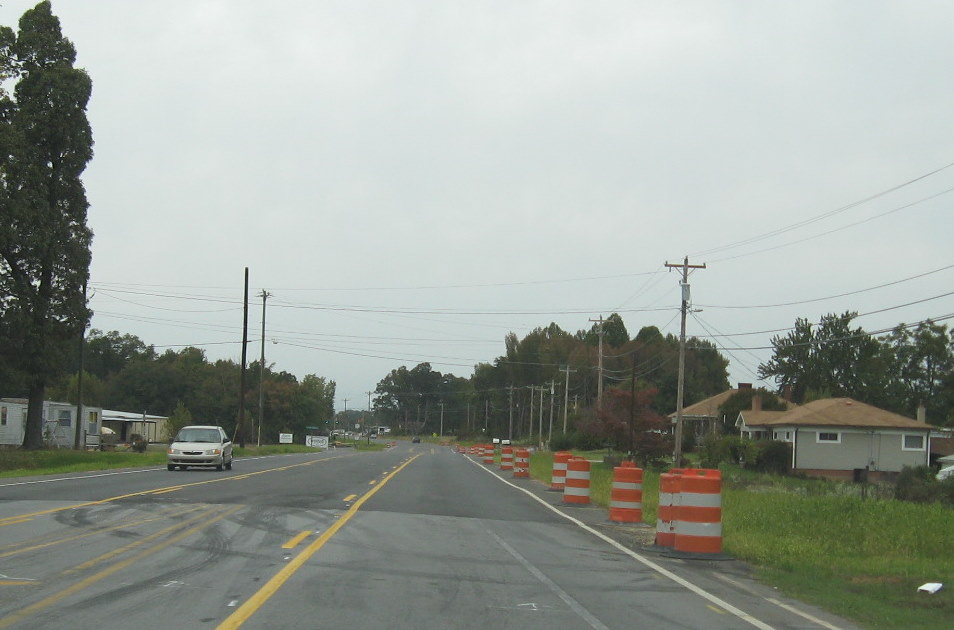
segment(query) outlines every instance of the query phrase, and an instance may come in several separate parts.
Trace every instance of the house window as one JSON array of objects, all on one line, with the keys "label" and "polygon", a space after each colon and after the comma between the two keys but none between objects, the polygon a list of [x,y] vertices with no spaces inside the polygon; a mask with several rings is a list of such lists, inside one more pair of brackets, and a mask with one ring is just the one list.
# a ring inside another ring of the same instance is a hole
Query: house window
[{"label": "house window", "polygon": [[94,411],[89,412],[88,426],[87,433],[93,435],[97,434],[98,413]]},{"label": "house window", "polygon": [[907,451],[924,451],[924,435],[918,434],[904,434],[903,439],[902,450]]},{"label": "house window", "polygon": [[7,407],[0,407],[0,426],[7,426]]},{"label": "house window", "polygon": [[62,427],[71,427],[71,412],[68,410],[60,410],[58,413],[58,425]]},{"label": "house window", "polygon": [[817,443],[841,443],[840,433],[834,432],[818,432],[817,435]]},{"label": "house window", "polygon": [[786,441],[790,441],[791,437],[791,433],[788,431],[777,431],[773,433],[773,439],[776,440]]}]

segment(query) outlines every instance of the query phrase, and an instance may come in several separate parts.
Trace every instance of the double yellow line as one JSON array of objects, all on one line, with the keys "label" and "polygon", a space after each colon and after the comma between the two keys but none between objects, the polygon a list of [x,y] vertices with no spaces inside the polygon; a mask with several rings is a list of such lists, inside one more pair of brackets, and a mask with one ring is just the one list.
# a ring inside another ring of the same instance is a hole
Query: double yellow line
[{"label": "double yellow line", "polygon": [[287,564],[230,616],[217,626],[217,630],[232,630],[238,628],[243,624],[257,611],[316,553],[353,517],[364,503],[368,500],[396,475],[421,455],[419,454],[413,457],[390,473],[361,497],[326,531]]},{"label": "double yellow line", "polygon": [[[198,522],[198,524],[183,531],[174,536],[144,550],[137,554],[129,556],[94,574],[71,585],[14,613],[0,619],[0,628],[6,628],[52,606],[63,599],[87,588],[159,551],[171,546],[213,524],[235,513],[246,506],[239,505],[225,510],[219,510],[217,514],[215,509],[206,511],[188,520],[155,533],[125,547],[77,566],[67,571],[69,573],[91,568],[95,565],[117,556],[121,556],[136,546],[150,543],[159,538]],[[216,514],[210,518],[210,514]]]}]

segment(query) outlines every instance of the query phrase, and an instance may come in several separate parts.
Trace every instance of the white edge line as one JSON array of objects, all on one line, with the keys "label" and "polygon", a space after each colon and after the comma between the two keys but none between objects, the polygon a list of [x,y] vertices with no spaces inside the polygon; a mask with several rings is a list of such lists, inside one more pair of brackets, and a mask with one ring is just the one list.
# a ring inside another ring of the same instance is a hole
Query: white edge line
[{"label": "white edge line", "polygon": [[792,613],[802,617],[814,623],[831,630],[841,630],[841,628],[816,617],[787,604],[772,598],[764,598],[769,602],[774,604]]},{"label": "white edge line", "polygon": [[562,512],[531,492],[512,483],[467,457],[468,461],[504,483],[526,494],[539,503],[582,529],[588,532],[651,569],[675,582],[681,586],[761,630],[774,630],[774,628],[694,584],[647,558],[635,552],[577,519]]}]

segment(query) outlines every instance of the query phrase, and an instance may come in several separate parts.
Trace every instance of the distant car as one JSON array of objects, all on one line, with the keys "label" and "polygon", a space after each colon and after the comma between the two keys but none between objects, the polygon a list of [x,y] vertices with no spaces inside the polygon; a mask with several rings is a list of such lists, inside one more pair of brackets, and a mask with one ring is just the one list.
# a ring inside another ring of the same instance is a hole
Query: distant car
[{"label": "distant car", "polygon": [[170,472],[178,468],[185,470],[188,466],[205,467],[214,467],[220,471],[224,469],[231,470],[233,458],[233,445],[224,429],[220,426],[202,425],[184,426],[172,440],[167,451],[167,467]]},{"label": "distant car", "polygon": [[421,441],[420,437],[413,437],[411,441],[413,443],[420,443]]}]

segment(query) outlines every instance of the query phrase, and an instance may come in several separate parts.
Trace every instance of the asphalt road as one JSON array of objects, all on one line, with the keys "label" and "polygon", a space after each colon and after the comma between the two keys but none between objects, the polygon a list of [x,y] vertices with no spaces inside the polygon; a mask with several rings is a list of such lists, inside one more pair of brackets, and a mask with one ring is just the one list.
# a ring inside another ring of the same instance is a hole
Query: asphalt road
[{"label": "asphalt road", "polygon": [[847,622],[780,595],[749,580],[741,563],[674,560],[647,551],[639,544],[641,528],[609,526],[605,509],[560,506],[560,495],[531,480],[520,480],[445,447],[402,442],[385,452],[357,454],[346,449],[320,453],[236,460],[233,471],[148,469],[0,480],[0,628],[96,629],[293,628],[415,629],[426,628],[602,629],[857,628]]}]

